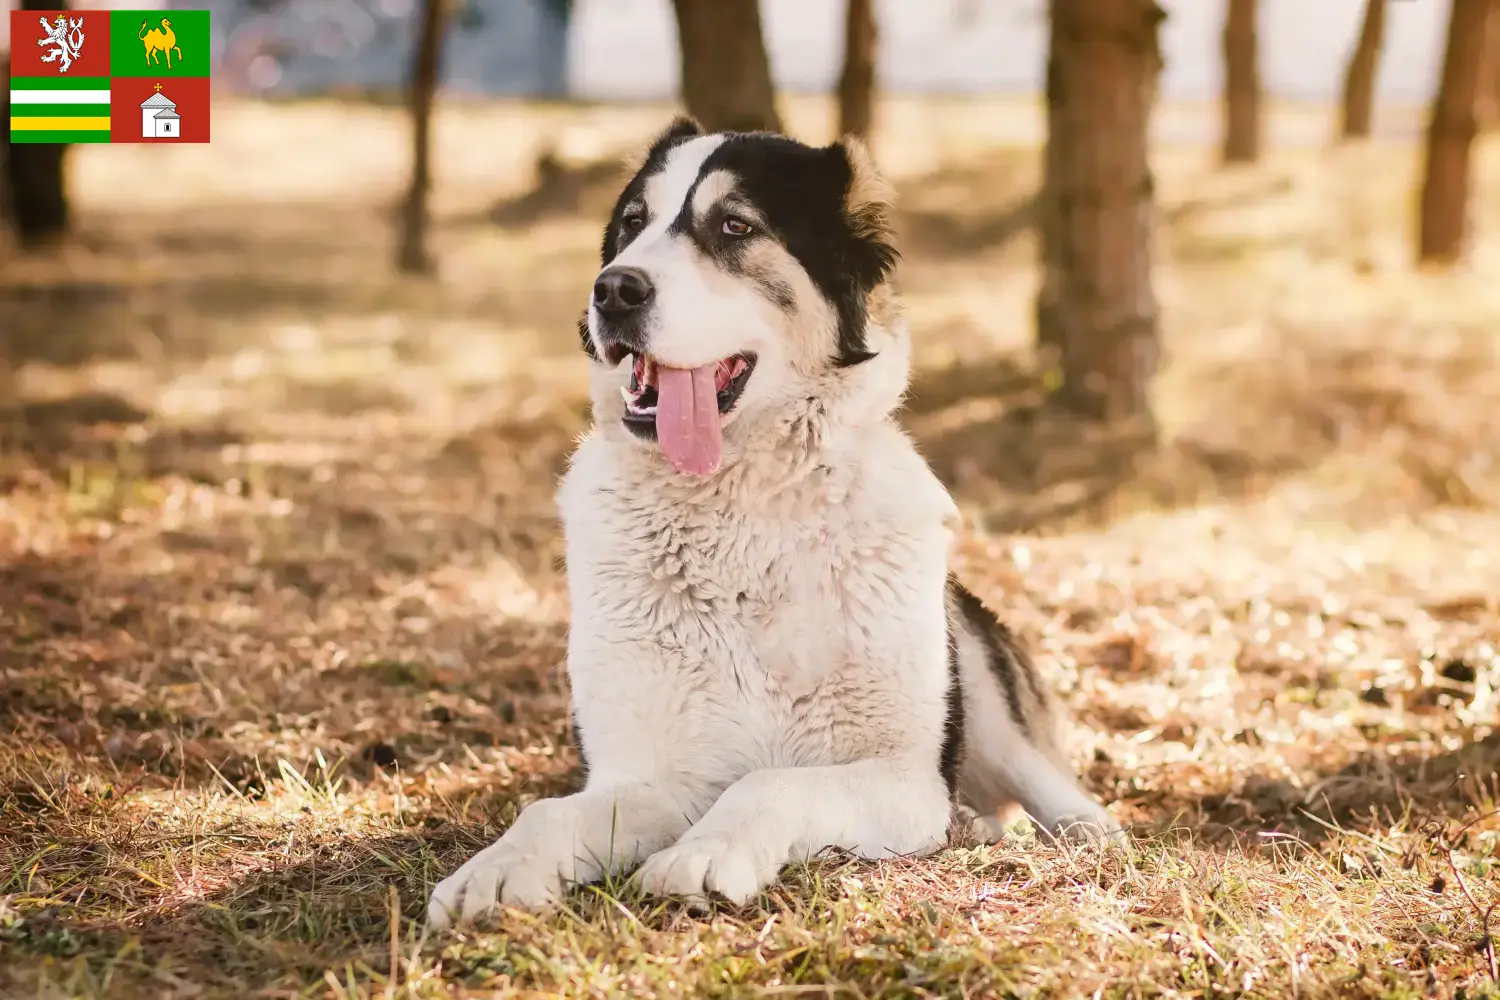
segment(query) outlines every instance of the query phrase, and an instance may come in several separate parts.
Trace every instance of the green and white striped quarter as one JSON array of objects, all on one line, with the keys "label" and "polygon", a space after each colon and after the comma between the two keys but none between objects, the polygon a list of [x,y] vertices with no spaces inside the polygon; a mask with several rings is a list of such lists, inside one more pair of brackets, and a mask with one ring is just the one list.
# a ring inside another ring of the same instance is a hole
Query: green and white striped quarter
[{"label": "green and white striped quarter", "polygon": [[10,81],[10,135],[12,143],[108,143],[111,137],[110,112],[111,98],[109,77],[69,78],[59,77],[13,77]]}]

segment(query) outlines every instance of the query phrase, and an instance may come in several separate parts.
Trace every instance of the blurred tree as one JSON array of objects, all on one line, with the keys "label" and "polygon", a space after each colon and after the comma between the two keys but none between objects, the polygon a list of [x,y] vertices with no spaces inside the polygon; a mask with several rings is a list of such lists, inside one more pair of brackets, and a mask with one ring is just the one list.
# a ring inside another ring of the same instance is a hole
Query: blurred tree
[{"label": "blurred tree", "polygon": [[1428,125],[1426,167],[1421,196],[1418,256],[1422,262],[1450,263],[1461,257],[1466,239],[1472,141],[1477,130],[1476,115],[1479,84],[1487,39],[1487,20],[1493,0],[1452,0],[1443,69]]},{"label": "blurred tree", "polygon": [[[6,182],[0,184],[0,197],[8,196],[5,214],[11,219],[23,246],[31,247],[55,241],[68,231],[70,220],[70,209],[66,181],[67,145],[58,144],[10,143],[7,129],[2,149]],[[21,0],[20,10],[54,11],[68,8],[67,0]]]},{"label": "blurred tree", "polygon": [[397,266],[404,273],[429,273],[434,267],[428,245],[431,142],[430,138],[432,108],[439,72],[442,43],[447,21],[447,0],[423,0],[421,24],[410,82],[410,105],[412,128],[412,165],[409,189],[401,214]]},{"label": "blurred tree", "polygon": [[1488,35],[1489,39],[1488,56],[1491,68],[1490,79],[1490,89],[1491,105],[1496,111],[1496,124],[1500,126],[1500,3],[1494,3],[1490,14]]},{"label": "blurred tree", "polygon": [[1060,380],[1052,398],[1072,411],[1097,420],[1139,419],[1151,423],[1148,391],[1158,357],[1157,304],[1151,281],[1151,248],[1154,219],[1153,181],[1148,160],[1148,125],[1161,63],[1156,30],[1165,14],[1154,0],[1050,0],[1050,46],[1047,70],[1048,135],[1039,208],[1040,252],[1043,278],[1036,305],[1038,346],[1054,359]]},{"label": "blurred tree", "polygon": [[847,0],[844,61],[838,85],[839,135],[855,135],[868,140],[872,128],[875,100],[878,35],[872,0]]},{"label": "blurred tree", "polygon": [[1376,79],[1381,50],[1383,46],[1386,11],[1386,0],[1367,0],[1359,37],[1348,64],[1343,87],[1341,135],[1345,139],[1367,138],[1371,132]]},{"label": "blurred tree", "polygon": [[1258,0],[1229,0],[1222,39],[1225,72],[1224,83],[1224,129],[1222,155],[1224,163],[1249,163],[1258,159],[1261,133],[1261,90],[1258,70],[1257,37]]},{"label": "blurred tree", "polygon": [[1486,49],[1483,59],[1483,69],[1479,91],[1479,124],[1481,128],[1500,128],[1500,0],[1493,0],[1488,20]]},{"label": "blurred tree", "polygon": [[681,50],[681,94],[686,110],[710,131],[729,130],[745,131],[762,130],[780,131],[782,126],[776,107],[758,0],[673,0]]}]

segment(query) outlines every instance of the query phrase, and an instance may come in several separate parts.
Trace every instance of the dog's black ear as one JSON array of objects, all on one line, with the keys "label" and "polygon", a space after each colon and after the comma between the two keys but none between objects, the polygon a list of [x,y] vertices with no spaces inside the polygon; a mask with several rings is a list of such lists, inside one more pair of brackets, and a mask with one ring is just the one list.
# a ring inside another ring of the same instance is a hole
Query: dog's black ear
[{"label": "dog's black ear", "polygon": [[842,195],[842,233],[839,257],[844,263],[842,286],[832,298],[840,321],[836,363],[842,367],[854,366],[875,356],[866,348],[865,329],[870,317],[871,296],[887,282],[899,258],[893,222],[894,189],[878,171],[864,143],[856,137],[847,136],[819,151]]},{"label": "dog's black ear", "polygon": [[850,234],[868,246],[870,253],[867,259],[874,272],[866,276],[876,285],[887,277],[898,256],[892,218],[895,198],[894,188],[879,172],[864,142],[852,135],[843,138],[828,149],[841,159],[848,173],[844,191],[844,215]]}]

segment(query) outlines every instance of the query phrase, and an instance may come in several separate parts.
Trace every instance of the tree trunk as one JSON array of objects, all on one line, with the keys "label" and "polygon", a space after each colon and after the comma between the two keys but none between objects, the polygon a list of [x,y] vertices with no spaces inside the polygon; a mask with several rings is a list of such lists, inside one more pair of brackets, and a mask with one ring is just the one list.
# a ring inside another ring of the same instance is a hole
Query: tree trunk
[{"label": "tree trunk", "polygon": [[1359,37],[1347,67],[1343,89],[1341,134],[1344,139],[1368,138],[1371,132],[1376,79],[1383,42],[1387,0],[1366,0],[1365,12]]},{"label": "tree trunk", "polygon": [[1479,127],[1483,129],[1500,128],[1500,0],[1494,0],[1488,19],[1486,48],[1479,92],[1479,107],[1478,111]]},{"label": "tree trunk", "polygon": [[[10,216],[22,245],[32,247],[55,242],[66,234],[70,224],[70,207],[67,195],[66,170],[67,145],[60,144],[10,143],[7,128],[0,151],[6,176],[0,187],[0,196],[6,197],[7,203],[0,217]],[[22,0],[20,10],[54,11],[69,8],[65,0]],[[8,113],[9,101],[7,89],[6,105]],[[20,39],[11,39],[15,45]]]},{"label": "tree trunk", "polygon": [[1043,277],[1036,305],[1038,344],[1061,378],[1053,397],[1067,408],[1094,420],[1139,420],[1150,425],[1149,387],[1158,357],[1157,306],[1150,269],[1154,208],[1153,181],[1148,162],[1148,125],[1160,63],[1156,28],[1165,15],[1154,0],[1050,0],[1051,37],[1047,74],[1048,131],[1039,217],[1040,249]]},{"label": "tree trunk", "polygon": [[839,113],[839,134],[868,139],[873,122],[878,44],[877,25],[873,9],[873,0],[847,0],[844,63],[838,85]]},{"label": "tree trunk", "polygon": [[1225,163],[1249,163],[1258,160],[1261,128],[1260,89],[1257,47],[1257,0],[1229,0],[1222,40],[1225,72],[1224,87],[1224,130],[1222,156]]},{"label": "tree trunk", "polygon": [[412,129],[412,165],[409,189],[401,215],[397,267],[404,273],[430,273],[434,265],[428,246],[429,216],[429,196],[431,184],[431,118],[439,71],[441,54],[448,13],[446,0],[424,0],[419,38],[410,81],[410,106]]},{"label": "tree trunk", "polygon": [[1489,22],[1489,42],[1488,55],[1491,67],[1490,82],[1490,91],[1491,103],[1496,112],[1496,126],[1500,128],[1500,1],[1492,5]]},{"label": "tree trunk", "polygon": [[1426,170],[1422,189],[1418,257],[1423,262],[1452,263],[1462,255],[1466,236],[1471,157],[1470,149],[1476,130],[1476,108],[1491,0],[1453,0],[1443,69],[1428,128]]},{"label": "tree trunk", "polygon": [[768,57],[764,41],[758,0],[674,0],[681,55],[681,91],[684,108],[709,131],[781,131],[781,122],[776,109]]}]

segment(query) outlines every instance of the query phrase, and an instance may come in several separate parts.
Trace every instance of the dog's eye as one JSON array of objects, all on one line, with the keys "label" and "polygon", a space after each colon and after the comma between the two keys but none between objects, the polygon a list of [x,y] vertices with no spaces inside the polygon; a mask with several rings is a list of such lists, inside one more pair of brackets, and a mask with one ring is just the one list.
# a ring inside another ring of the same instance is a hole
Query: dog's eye
[{"label": "dog's eye", "polygon": [[637,232],[643,228],[645,224],[645,219],[643,214],[638,212],[633,212],[624,216],[621,223],[628,232]]},{"label": "dog's eye", "polygon": [[753,228],[750,224],[735,216],[727,216],[722,225],[722,230],[725,235],[736,237],[743,237],[753,233]]}]

